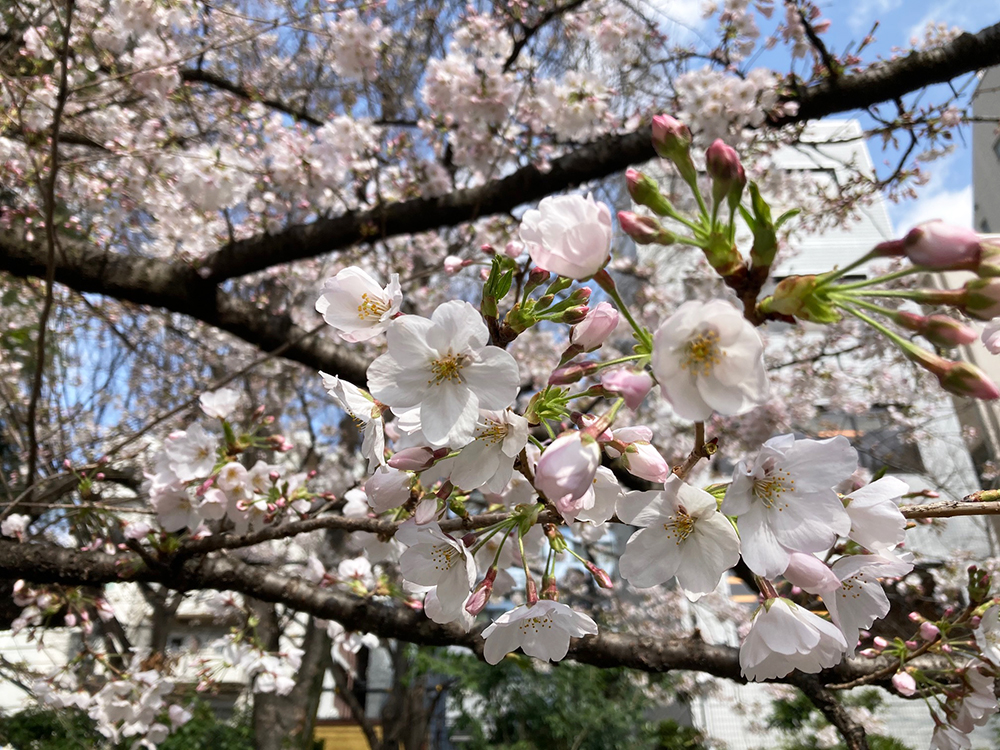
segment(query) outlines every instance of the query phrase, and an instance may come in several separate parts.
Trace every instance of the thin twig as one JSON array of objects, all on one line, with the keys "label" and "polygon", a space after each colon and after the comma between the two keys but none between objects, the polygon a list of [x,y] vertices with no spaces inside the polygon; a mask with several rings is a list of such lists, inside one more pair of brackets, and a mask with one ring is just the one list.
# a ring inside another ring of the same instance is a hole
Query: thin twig
[{"label": "thin twig", "polygon": [[[59,164],[58,159],[60,124],[68,93],[68,64],[71,20],[74,8],[74,0],[68,0],[66,16],[63,26],[63,41],[60,56],[60,74],[59,87],[52,123],[49,173],[43,193],[47,247],[48,252],[45,282],[45,295],[39,323],[36,353],[36,360],[31,393],[26,417],[29,441],[27,485],[29,489],[34,485],[37,468],[39,449],[36,430],[37,411],[42,389],[45,360],[45,351],[47,324],[54,302],[54,286],[56,266],[55,191]],[[13,504],[5,512],[11,512]]]}]

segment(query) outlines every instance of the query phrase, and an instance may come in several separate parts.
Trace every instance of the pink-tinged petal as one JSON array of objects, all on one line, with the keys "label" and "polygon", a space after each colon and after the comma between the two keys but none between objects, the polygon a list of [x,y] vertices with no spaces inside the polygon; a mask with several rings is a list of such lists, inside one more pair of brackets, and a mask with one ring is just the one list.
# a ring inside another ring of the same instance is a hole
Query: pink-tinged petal
[{"label": "pink-tinged petal", "polygon": [[479,400],[480,408],[490,410],[504,410],[513,403],[520,389],[520,376],[516,360],[507,352],[497,347],[485,347],[478,355],[477,360],[463,368],[462,373],[466,386],[476,394]]},{"label": "pink-tinged petal", "polygon": [[755,504],[747,513],[739,517],[739,529],[743,558],[752,571],[768,579],[777,578],[787,567],[790,553],[777,540],[771,528],[766,522],[763,508]]},{"label": "pink-tinged petal", "polygon": [[628,541],[619,561],[619,574],[635,588],[647,588],[664,583],[674,576],[681,561],[681,547],[673,536],[668,538],[661,527],[651,527],[638,530]]}]

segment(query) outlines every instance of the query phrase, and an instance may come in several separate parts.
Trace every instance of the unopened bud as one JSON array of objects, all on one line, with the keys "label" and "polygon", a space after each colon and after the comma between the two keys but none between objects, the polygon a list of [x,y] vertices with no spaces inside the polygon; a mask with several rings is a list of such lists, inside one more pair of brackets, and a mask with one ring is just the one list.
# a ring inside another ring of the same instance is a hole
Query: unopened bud
[{"label": "unopened bud", "polygon": [[547,282],[551,275],[549,271],[536,267],[531,269],[528,275],[525,286],[525,294],[529,293]]},{"label": "unopened bud", "polygon": [[663,196],[656,181],[638,170],[628,169],[626,173],[626,185],[631,199],[638,205],[644,206],[650,209],[659,216],[675,216],[676,212],[667,198]]},{"label": "unopened bud", "polygon": [[635,371],[623,368],[619,368],[604,374],[600,380],[606,390],[619,394],[623,397],[627,407],[634,410],[639,408],[651,389],[653,384],[651,376],[644,370]]},{"label": "unopened bud", "polygon": [[398,450],[387,462],[390,467],[405,471],[423,471],[431,467],[435,461],[435,451],[428,447],[418,446]]},{"label": "unopened bud", "polygon": [[915,694],[917,690],[916,681],[912,675],[905,671],[903,672],[897,672],[892,679],[892,684],[899,693],[904,696],[911,696]]},{"label": "unopened bud", "polygon": [[675,164],[682,177],[686,182],[691,183],[696,179],[697,174],[691,159],[690,150],[692,138],[690,129],[685,125],[669,115],[658,115],[653,118],[652,131],[652,141],[654,149],[659,156],[668,160]]},{"label": "unopened bud", "polygon": [[903,251],[912,263],[925,268],[937,270],[974,270],[979,265],[982,251],[978,235],[971,229],[949,225],[941,221],[936,220],[923,223],[912,229],[903,239]]},{"label": "unopened bud", "polygon": [[676,235],[663,227],[655,217],[644,216],[622,210],[618,215],[619,223],[624,233],[628,236],[638,245],[660,244],[665,245],[673,244],[676,240]]},{"label": "unopened bud", "polygon": [[600,367],[600,363],[594,362],[585,362],[587,363],[573,364],[554,370],[548,381],[548,385],[568,385],[576,382],[598,370]]},{"label": "unopened bud", "polygon": [[919,630],[920,637],[928,641],[933,641],[937,639],[940,634],[939,627],[932,622],[926,621],[921,624]]},{"label": "unopened bud", "polygon": [[888,647],[889,643],[884,637],[878,636],[873,639],[873,644],[875,648],[879,650],[883,650]]},{"label": "unopened bud", "polygon": [[465,606],[466,611],[473,616],[477,615],[484,609],[492,594],[493,584],[497,574],[497,568],[491,567],[487,572],[484,580],[478,584],[471,594]]},{"label": "unopened bud", "polygon": [[939,381],[944,389],[957,395],[987,400],[994,400],[1000,397],[1000,390],[995,383],[991,380],[978,368],[973,365],[963,361],[954,363]]},{"label": "unopened bud", "polygon": [[715,204],[720,204],[726,198],[742,177],[743,186],[747,182],[737,152],[720,139],[716,139],[709,147],[706,152],[706,170],[713,182],[712,191]]},{"label": "unopened bud", "polygon": [[605,341],[616,329],[619,321],[619,312],[609,303],[603,300],[596,307],[589,309],[586,317],[573,328],[570,333],[571,344],[577,345],[585,352],[592,351],[600,347]]},{"label": "unopened bud", "polygon": [[938,346],[949,348],[970,343],[978,338],[978,334],[975,330],[948,316],[937,314],[929,316],[925,316],[909,312],[898,311],[893,316],[894,321],[905,328],[923,335],[930,342]]},{"label": "unopened bud", "polygon": [[586,569],[592,574],[599,587],[606,589],[613,589],[613,583],[608,573],[588,560],[585,564]]}]

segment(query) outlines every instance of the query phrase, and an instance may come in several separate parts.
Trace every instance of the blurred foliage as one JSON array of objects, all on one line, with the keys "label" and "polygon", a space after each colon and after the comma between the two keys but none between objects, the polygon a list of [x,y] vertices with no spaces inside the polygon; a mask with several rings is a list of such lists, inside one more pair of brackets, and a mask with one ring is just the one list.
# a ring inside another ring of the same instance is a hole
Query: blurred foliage
[{"label": "blurred foliage", "polygon": [[[797,693],[794,698],[774,700],[772,704],[772,711],[767,720],[767,726],[788,737],[780,746],[784,750],[847,750],[847,746],[842,742],[832,745],[827,744],[820,739],[819,733],[830,725],[808,697],[801,693]],[[876,689],[861,691],[855,694],[842,694],[838,697],[844,705],[858,709],[864,709],[875,715],[884,703],[882,696]],[[870,750],[913,750],[908,746],[895,738],[869,733],[868,742]]]},{"label": "blurred foliage", "polygon": [[[84,711],[77,709],[47,709],[32,707],[8,716],[0,716],[0,745],[8,745],[14,750],[87,750],[113,747],[117,750],[126,750],[135,744],[135,738],[128,738],[113,746],[97,731],[95,723]],[[193,713],[192,719],[177,730],[158,746],[159,750],[253,750],[255,746],[250,718],[247,713],[239,713],[230,722],[218,721],[209,705],[203,701],[197,701],[187,709]],[[169,726],[169,720],[163,717],[161,722]]]},{"label": "blurred foliage", "polygon": [[458,714],[450,732],[457,745],[474,750],[634,750],[641,748],[668,750],[705,750],[705,739],[697,730],[679,725],[676,721],[650,721],[651,711],[663,704],[663,693],[656,690],[670,685],[663,677],[650,678],[622,668],[606,669],[569,662],[547,665],[519,656],[508,657],[494,667],[469,656],[422,649],[419,668],[440,675],[449,686],[450,708]]}]

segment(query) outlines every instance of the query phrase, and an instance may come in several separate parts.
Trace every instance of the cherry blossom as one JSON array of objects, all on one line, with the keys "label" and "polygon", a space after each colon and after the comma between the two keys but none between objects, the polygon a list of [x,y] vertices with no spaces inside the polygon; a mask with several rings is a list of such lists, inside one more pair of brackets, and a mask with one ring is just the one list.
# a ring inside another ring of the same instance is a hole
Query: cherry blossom
[{"label": "cherry blossom", "polygon": [[341,270],[324,284],[323,292],[316,302],[316,309],[328,324],[332,326],[345,341],[356,342],[370,340],[383,332],[388,328],[402,301],[402,294],[397,273],[393,274],[388,285],[384,289],[364,270],[353,266]]},{"label": "cherry blossom", "polygon": [[422,586],[434,586],[443,611],[459,614],[476,578],[476,566],[473,558],[460,543],[435,528],[429,528],[418,537],[419,541],[406,549],[400,557],[400,570],[406,580]]},{"label": "cherry blossom", "polygon": [[600,447],[595,439],[581,432],[574,431],[566,433],[556,438],[542,453],[535,470],[535,487],[556,505],[565,516],[568,511],[574,516],[582,508],[572,503],[583,497],[592,487],[595,475],[601,460]]},{"label": "cherry blossom", "polygon": [[482,632],[485,640],[484,657],[488,663],[496,665],[505,655],[520,647],[526,655],[547,661],[558,661],[565,657],[569,647],[571,637],[581,637],[585,635],[596,635],[598,631],[597,625],[590,617],[556,601],[540,600],[532,604],[522,605],[504,613]]},{"label": "cherry blossom", "polygon": [[502,349],[488,346],[489,332],[479,313],[468,302],[450,301],[439,306],[430,319],[407,315],[394,321],[387,333],[389,351],[373,361],[367,372],[372,396],[396,410],[419,407],[421,430],[430,445],[460,447],[474,439],[476,422],[480,409],[504,410],[513,402],[519,387],[518,366],[512,356]]},{"label": "cherry blossom", "polygon": [[376,466],[385,464],[384,448],[385,444],[384,430],[381,409],[368,393],[350,383],[320,371],[324,386],[339,408],[343,410],[363,428],[362,454],[368,458],[369,472],[374,471]]},{"label": "cherry blossom", "polygon": [[887,614],[891,606],[878,578],[886,576],[904,576],[912,570],[912,564],[887,559],[873,555],[845,556],[833,564],[832,570],[840,580],[839,588],[823,596],[831,618],[844,635],[849,650],[852,655],[858,642],[859,631],[870,627],[874,622]]},{"label": "cherry blossom", "polygon": [[1000,605],[993,604],[983,614],[979,624],[973,632],[977,644],[983,656],[996,666],[1000,666]]},{"label": "cherry blossom", "polygon": [[527,247],[532,260],[540,267],[564,277],[580,280],[591,277],[601,269],[609,258],[612,235],[612,219],[610,210],[605,204],[594,201],[593,196],[566,195],[543,198],[538,208],[527,211],[522,219],[520,237]]},{"label": "cherry blossom", "polygon": [[716,499],[708,493],[685,483],[673,474],[665,481],[664,490],[657,492],[632,493],[632,501],[646,506],[627,522],[642,528],[629,539],[619,562],[620,574],[635,587],[646,588],[663,583],[675,576],[682,588],[693,593],[708,593],[715,590],[723,573],[739,561],[740,541],[731,523],[718,510]]},{"label": "cherry blossom", "polygon": [[850,518],[832,487],[850,476],[857,468],[857,454],[845,437],[839,436],[825,440],[796,440],[792,434],[768,439],[752,463],[743,461],[738,464],[722,505],[722,512],[737,516],[744,558],[751,570],[767,578],[777,577],[788,567],[790,551],[819,552],[828,549],[837,537],[846,535],[850,529]]},{"label": "cherry blossom", "polygon": [[679,417],[696,421],[707,420],[713,412],[726,415],[737,415],[747,412],[768,396],[768,380],[763,361],[763,345],[757,332],[732,305],[719,299],[708,302],[687,301],[659,326],[654,337],[652,367],[664,397],[670,402]]},{"label": "cherry blossom", "polygon": [[783,598],[774,598],[766,600],[755,614],[749,632],[740,648],[739,658],[742,676],[752,681],[761,681],[785,676],[795,669],[810,674],[838,664],[847,648],[847,644],[841,631],[830,623],[809,611]]},{"label": "cherry blossom", "polygon": [[897,505],[901,496],[909,491],[908,485],[895,477],[885,476],[848,494],[844,500],[844,506],[851,520],[850,538],[873,552],[888,552],[904,542],[906,522]]},{"label": "cherry blossom", "polygon": [[203,412],[210,417],[216,417],[220,419],[227,419],[235,409],[239,399],[239,393],[233,389],[223,388],[218,390],[201,394],[199,401]]},{"label": "cherry blossom", "polygon": [[465,490],[473,490],[485,485],[488,492],[500,492],[507,486],[513,472],[513,462],[528,441],[528,424],[525,418],[509,410],[481,412],[473,441],[463,447],[452,461],[451,480],[454,485]]}]

